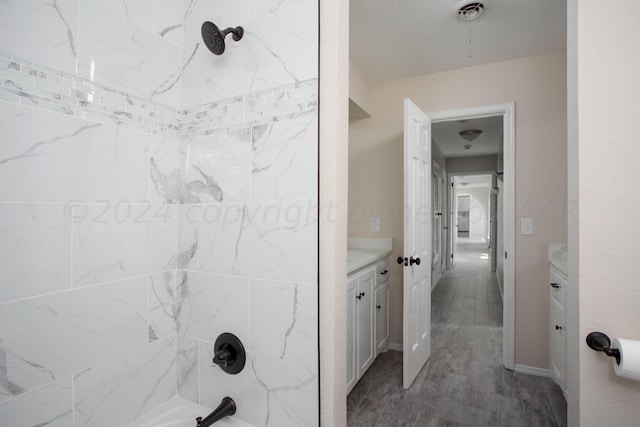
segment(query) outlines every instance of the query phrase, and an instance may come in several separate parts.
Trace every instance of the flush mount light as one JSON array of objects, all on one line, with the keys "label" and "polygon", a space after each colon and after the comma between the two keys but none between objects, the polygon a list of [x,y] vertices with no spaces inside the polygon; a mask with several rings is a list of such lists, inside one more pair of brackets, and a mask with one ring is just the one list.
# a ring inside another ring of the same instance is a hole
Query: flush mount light
[{"label": "flush mount light", "polygon": [[482,132],[482,130],[478,129],[469,129],[459,132],[460,136],[464,139],[470,142],[471,142],[477,138]]},{"label": "flush mount light", "polygon": [[470,21],[478,18],[484,12],[484,7],[483,3],[477,2],[473,2],[471,3],[467,3],[462,6],[458,8],[457,13],[460,20],[466,21]]},{"label": "flush mount light", "polygon": [[465,144],[464,147],[467,151],[468,150],[471,148],[471,144]]}]

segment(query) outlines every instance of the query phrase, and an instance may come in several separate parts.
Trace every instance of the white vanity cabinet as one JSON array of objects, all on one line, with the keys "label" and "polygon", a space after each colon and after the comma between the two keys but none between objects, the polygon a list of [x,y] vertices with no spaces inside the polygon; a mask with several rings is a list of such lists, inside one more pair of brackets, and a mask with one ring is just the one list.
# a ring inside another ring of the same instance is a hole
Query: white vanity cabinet
[{"label": "white vanity cabinet", "polygon": [[347,287],[347,393],[353,388],[359,379],[374,361],[376,355],[374,338],[375,334],[374,308],[375,266],[371,265],[358,272],[348,276]]},{"label": "white vanity cabinet", "polygon": [[549,332],[550,340],[549,344],[550,348],[550,365],[551,377],[560,387],[566,397],[567,357],[566,305],[567,293],[567,276],[555,266],[551,263],[550,270],[550,311]]},{"label": "white vanity cabinet", "polygon": [[388,349],[389,343],[389,311],[390,261],[387,254],[383,257],[373,256],[368,264],[360,263],[360,267],[348,275],[347,280],[347,392],[348,394],[373,362],[378,354]]},{"label": "white vanity cabinet", "polygon": [[376,355],[388,350],[389,342],[389,311],[390,289],[390,262],[388,257],[376,263],[375,311],[375,333]]}]

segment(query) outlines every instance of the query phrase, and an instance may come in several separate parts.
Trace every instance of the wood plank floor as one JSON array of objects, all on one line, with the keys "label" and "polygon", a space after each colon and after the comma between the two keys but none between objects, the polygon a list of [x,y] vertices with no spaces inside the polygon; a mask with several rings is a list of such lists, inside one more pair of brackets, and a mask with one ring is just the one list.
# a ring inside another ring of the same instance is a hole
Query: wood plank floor
[{"label": "wood plank floor", "polygon": [[408,391],[402,388],[402,353],[395,351],[382,353],[349,394],[347,404],[348,426],[566,426],[566,402],[561,391],[550,379],[512,372],[502,367],[502,304],[497,282],[490,270],[487,245],[462,238],[456,255],[457,261],[453,269],[447,270],[432,292],[432,355]]}]

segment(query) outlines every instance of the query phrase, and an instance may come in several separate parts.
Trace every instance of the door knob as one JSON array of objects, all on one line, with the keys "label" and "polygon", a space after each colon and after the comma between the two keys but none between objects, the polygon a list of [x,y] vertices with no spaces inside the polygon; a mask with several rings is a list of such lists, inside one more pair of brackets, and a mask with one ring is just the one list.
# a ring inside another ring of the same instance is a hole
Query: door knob
[{"label": "door knob", "polygon": [[377,305],[376,307],[379,311],[381,309],[381,305]]},{"label": "door knob", "polygon": [[550,285],[554,288],[559,288],[560,286],[556,283],[550,283]]},{"label": "door knob", "polygon": [[379,274],[384,275],[388,273],[388,270],[384,270]]},{"label": "door knob", "polygon": [[358,295],[357,294],[356,299],[360,300],[362,297],[362,295]]},{"label": "door knob", "polygon": [[415,258],[411,257],[410,258],[409,262],[411,266],[412,265],[415,263],[416,265],[420,265],[421,261],[419,257],[414,259]]},{"label": "door knob", "polygon": [[562,327],[557,325],[555,325],[555,329],[558,330],[562,330]]}]

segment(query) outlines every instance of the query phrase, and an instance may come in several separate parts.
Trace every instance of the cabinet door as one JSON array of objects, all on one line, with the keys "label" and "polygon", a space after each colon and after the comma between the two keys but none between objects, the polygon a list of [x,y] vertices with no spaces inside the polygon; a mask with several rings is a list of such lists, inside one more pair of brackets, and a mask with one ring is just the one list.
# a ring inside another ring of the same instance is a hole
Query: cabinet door
[{"label": "cabinet door", "polygon": [[358,300],[356,299],[357,281],[358,281],[357,277],[350,277],[347,281],[347,364],[346,370],[347,376],[346,383],[347,393],[354,387],[357,381],[356,338],[357,340],[356,325],[356,303]]},{"label": "cabinet door", "polygon": [[376,320],[375,324],[376,344],[376,355],[383,351],[388,346],[389,330],[389,285],[384,285],[376,288],[375,299],[375,312]]},{"label": "cabinet door", "polygon": [[358,378],[364,373],[373,362],[375,357],[374,348],[374,319],[373,306],[375,275],[375,269],[373,267],[358,276],[357,299],[356,305],[357,315],[356,327],[357,331],[357,342]]},{"label": "cabinet door", "polygon": [[566,357],[565,353],[566,345],[566,334],[564,320],[564,311],[562,305],[554,298],[550,298],[550,366],[552,377],[559,386],[564,389],[564,383],[566,376]]}]

